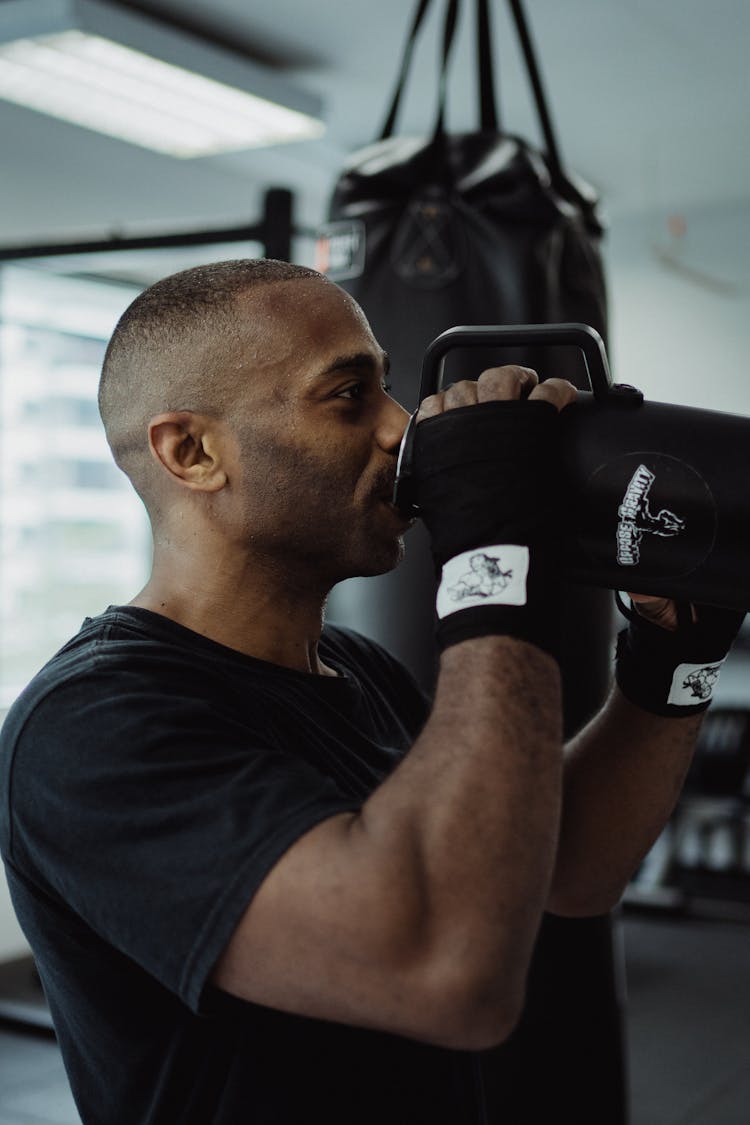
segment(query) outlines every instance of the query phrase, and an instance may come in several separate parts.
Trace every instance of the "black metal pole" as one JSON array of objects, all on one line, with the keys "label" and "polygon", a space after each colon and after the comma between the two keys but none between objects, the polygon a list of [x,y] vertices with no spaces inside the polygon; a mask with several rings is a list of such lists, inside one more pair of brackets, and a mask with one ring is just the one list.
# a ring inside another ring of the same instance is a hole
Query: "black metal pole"
[{"label": "black metal pole", "polygon": [[292,228],[292,193],[285,188],[271,188],[265,193],[263,218],[258,223],[226,228],[221,228],[143,236],[113,236],[109,238],[76,242],[6,246],[0,247],[0,261],[24,260],[65,255],[102,253],[126,250],[160,249],[172,247],[184,247],[241,241],[262,243],[264,256],[289,260],[291,256],[291,239],[293,233],[310,233],[306,231],[294,232]]},{"label": "black metal pole", "polygon": [[264,245],[264,254],[265,258],[287,261],[291,261],[291,239],[293,231],[292,208],[293,199],[291,191],[281,188],[271,188],[266,192],[264,218],[262,224],[262,241]]}]

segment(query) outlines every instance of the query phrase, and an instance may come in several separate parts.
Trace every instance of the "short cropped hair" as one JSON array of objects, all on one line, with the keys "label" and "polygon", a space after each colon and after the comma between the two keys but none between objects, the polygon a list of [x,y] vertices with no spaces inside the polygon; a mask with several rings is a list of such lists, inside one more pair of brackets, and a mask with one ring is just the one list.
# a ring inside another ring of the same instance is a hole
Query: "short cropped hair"
[{"label": "short cropped hair", "polygon": [[190,410],[214,413],[225,408],[233,390],[220,376],[222,357],[229,355],[238,331],[235,303],[240,295],[256,287],[312,278],[323,280],[322,275],[309,268],[271,259],[239,259],[201,265],[164,278],[142,292],[122,314],[106,349],[99,387],[99,409],[114,459],[145,499],[143,488],[148,452],[146,434],[149,419],[158,413],[174,410]]}]

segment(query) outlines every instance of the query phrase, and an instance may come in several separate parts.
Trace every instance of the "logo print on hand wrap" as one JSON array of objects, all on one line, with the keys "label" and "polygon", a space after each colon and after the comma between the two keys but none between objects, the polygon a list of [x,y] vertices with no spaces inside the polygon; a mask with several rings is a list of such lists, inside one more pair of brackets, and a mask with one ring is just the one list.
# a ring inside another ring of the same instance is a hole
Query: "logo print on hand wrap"
[{"label": "logo print on hand wrap", "polygon": [[470,569],[460,576],[456,582],[447,589],[448,596],[455,602],[470,597],[491,597],[505,589],[513,576],[513,569],[503,571],[500,566],[501,560],[499,556],[491,556],[482,552],[472,555],[469,561]]},{"label": "logo print on hand wrap", "polygon": [[682,684],[683,688],[688,689],[695,698],[702,700],[706,700],[712,696],[713,689],[718,678],[720,669],[716,666],[709,666],[691,674],[684,679]]}]

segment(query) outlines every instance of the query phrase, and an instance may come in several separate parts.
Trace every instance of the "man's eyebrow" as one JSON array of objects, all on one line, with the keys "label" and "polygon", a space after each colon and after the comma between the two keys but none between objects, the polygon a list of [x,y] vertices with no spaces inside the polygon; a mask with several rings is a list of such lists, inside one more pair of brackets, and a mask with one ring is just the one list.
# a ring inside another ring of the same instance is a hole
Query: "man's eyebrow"
[{"label": "man's eyebrow", "polygon": [[[323,371],[319,372],[318,377],[333,374],[342,370],[357,369],[371,371],[375,369],[378,365],[376,356],[368,352],[337,356]],[[382,357],[384,373],[387,374],[390,368],[390,359],[387,353],[383,352]]]}]

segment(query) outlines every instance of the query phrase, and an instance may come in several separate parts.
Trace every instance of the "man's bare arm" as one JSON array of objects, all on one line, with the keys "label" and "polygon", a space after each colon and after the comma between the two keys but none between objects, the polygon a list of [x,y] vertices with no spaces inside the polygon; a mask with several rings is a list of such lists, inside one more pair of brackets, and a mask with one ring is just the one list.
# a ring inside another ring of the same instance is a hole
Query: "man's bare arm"
[{"label": "man's bare arm", "polygon": [[[561,839],[549,910],[574,915],[603,913],[616,905],[627,883],[665,825],[675,806],[694,752],[705,706],[688,706],[682,716],[661,711],[675,670],[684,661],[710,664],[716,671],[741,626],[744,613],[697,605],[690,608],[690,624],[680,624],[678,604],[669,598],[636,593],[629,595],[637,611],[628,628],[641,635],[640,654],[634,664],[631,656],[627,696],[615,685],[604,709],[571,743],[566,753]],[[627,660],[632,640],[628,636],[624,654]],[[618,668],[623,655],[618,646]]]},{"label": "man's bare arm", "polygon": [[520,1012],[527,967],[540,918],[548,897],[557,844],[562,764],[559,674],[555,661],[531,645],[504,637],[488,637],[457,644],[443,654],[434,710],[423,732],[394,774],[376,790],[357,815],[336,816],[316,827],[293,846],[266,877],[214,972],[214,984],[242,998],[295,1013],[384,1030],[459,1048],[482,1048],[504,1039]]},{"label": "man's bare arm", "polygon": [[667,718],[649,713],[629,702],[615,686],[604,708],[565,748],[563,809],[559,849],[548,910],[565,915],[593,915],[608,912],[619,900],[626,885],[663,828],[675,806],[694,751],[703,714],[681,718]]},{"label": "man's bare arm", "polygon": [[[444,643],[434,707],[425,728],[399,767],[372,795],[359,814],[334,817],[311,831],[285,855],[264,880],[215,971],[214,983],[237,996],[291,1012],[384,1030],[454,1047],[481,1048],[503,1040],[520,1014],[528,962],[549,891],[557,846],[562,784],[561,705],[558,663],[540,647],[494,628],[495,616],[478,633]],[[465,507],[475,470],[432,498],[429,514],[421,509],[435,546],[435,527],[441,532],[443,558],[450,558],[454,541],[471,546],[473,517],[486,529],[488,511],[493,510],[493,533],[501,536],[517,505],[506,489],[504,467],[526,472],[538,453],[530,434],[550,439],[549,411],[532,404],[525,417],[537,419],[522,441],[505,445],[507,465],[498,467],[494,445],[491,457],[499,488],[497,502],[483,493]],[[457,407],[528,398],[545,400],[559,410],[575,399],[575,387],[555,378],[538,387],[535,373],[515,366],[486,370],[476,382],[462,381],[423,401],[417,427]],[[549,502],[544,483],[532,476],[522,523],[527,530]],[[472,416],[464,410],[458,427],[465,439]],[[453,474],[457,447],[448,444],[448,467]],[[476,464],[477,444],[466,447],[469,465]],[[441,457],[433,449],[432,478]]]}]

